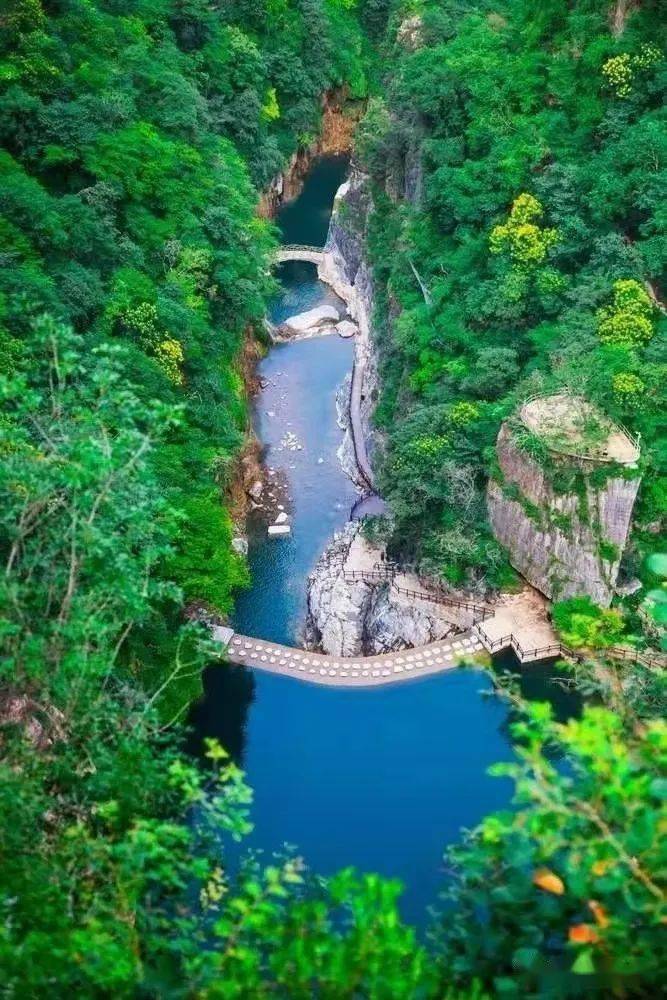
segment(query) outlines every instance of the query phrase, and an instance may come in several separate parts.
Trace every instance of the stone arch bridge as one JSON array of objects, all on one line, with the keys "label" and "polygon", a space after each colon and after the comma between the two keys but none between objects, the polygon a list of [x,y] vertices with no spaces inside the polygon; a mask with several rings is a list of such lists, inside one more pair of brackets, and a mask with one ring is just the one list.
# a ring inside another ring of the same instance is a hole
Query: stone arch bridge
[{"label": "stone arch bridge", "polygon": [[324,248],[298,244],[287,244],[281,246],[277,251],[274,258],[276,263],[282,263],[288,261],[303,261],[312,263],[318,265],[322,263],[324,256]]}]

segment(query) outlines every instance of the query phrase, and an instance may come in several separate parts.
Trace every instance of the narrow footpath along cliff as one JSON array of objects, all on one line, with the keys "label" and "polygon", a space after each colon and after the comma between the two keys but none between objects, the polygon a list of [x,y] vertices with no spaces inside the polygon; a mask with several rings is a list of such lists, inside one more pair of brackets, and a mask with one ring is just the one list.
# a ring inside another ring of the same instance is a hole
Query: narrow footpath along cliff
[{"label": "narrow footpath along cliff", "polygon": [[337,192],[322,261],[318,269],[319,278],[329,284],[346,303],[351,317],[359,329],[355,339],[355,353],[349,389],[349,405],[340,408],[345,434],[341,460],[346,471],[363,492],[373,491],[372,457],[374,440],[371,422],[373,408],[377,399],[378,383],[377,367],[371,341],[371,323],[373,308],[373,292],[370,270],[364,258],[364,236],[370,204],[370,198],[365,177],[353,169],[350,177]]}]

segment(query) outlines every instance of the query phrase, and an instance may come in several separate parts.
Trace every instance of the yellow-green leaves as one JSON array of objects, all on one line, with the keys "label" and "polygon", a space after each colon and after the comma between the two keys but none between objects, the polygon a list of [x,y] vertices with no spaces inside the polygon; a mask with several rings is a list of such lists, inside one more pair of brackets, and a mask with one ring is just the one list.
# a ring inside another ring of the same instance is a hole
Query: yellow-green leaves
[{"label": "yellow-green leaves", "polygon": [[608,85],[613,91],[617,97],[624,98],[629,97],[632,93],[636,72],[649,69],[660,61],[662,53],[658,47],[650,43],[642,44],[638,53],[632,56],[626,52],[609,58],[602,66],[602,73]]},{"label": "yellow-green leaves", "polygon": [[609,58],[602,67],[602,73],[609,85],[618,97],[625,97],[629,96],[632,90],[632,86],[633,74],[630,55],[627,53],[623,53]]},{"label": "yellow-green leaves", "polygon": [[184,358],[183,350],[179,342],[173,338],[167,338],[158,343],[155,349],[155,356],[160,367],[170,381],[178,385],[182,384],[183,380],[183,376],[181,368]]},{"label": "yellow-green leaves", "polygon": [[534,196],[524,192],[514,200],[508,222],[494,227],[489,240],[491,252],[495,254],[507,252],[513,263],[526,267],[533,267],[542,263],[545,259],[550,248],[558,242],[559,234],[555,228],[542,228],[539,223],[544,213],[541,203]]},{"label": "yellow-green leaves", "polygon": [[598,334],[603,343],[617,346],[633,348],[644,346],[652,337],[654,332],[652,319],[653,305],[648,294],[639,282],[633,279],[623,279],[615,282],[613,286],[613,303],[598,311]]},{"label": "yellow-green leaves", "polygon": [[645,391],[645,383],[636,375],[630,372],[620,372],[613,376],[612,385],[614,394],[625,406],[637,406],[641,397]]},{"label": "yellow-green leaves", "polygon": [[272,121],[277,120],[280,116],[280,110],[275,87],[270,87],[267,92],[261,113],[263,118],[267,121]]}]

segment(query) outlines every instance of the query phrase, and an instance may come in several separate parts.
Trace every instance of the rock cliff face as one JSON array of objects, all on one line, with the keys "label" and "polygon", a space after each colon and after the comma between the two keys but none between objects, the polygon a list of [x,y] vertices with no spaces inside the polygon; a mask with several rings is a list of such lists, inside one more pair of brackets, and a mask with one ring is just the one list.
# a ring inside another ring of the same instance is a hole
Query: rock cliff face
[{"label": "rock cliff face", "polygon": [[442,638],[454,630],[452,624],[424,608],[420,608],[394,594],[388,582],[372,583],[346,578],[346,571],[372,565],[379,555],[361,538],[361,522],[351,522],[335,536],[319,560],[309,579],[308,606],[305,641],[308,648],[319,649],[334,656],[349,656],[372,655],[422,645]]},{"label": "rock cliff face", "polygon": [[[373,290],[370,270],[364,258],[364,241],[367,219],[371,201],[366,181],[363,175],[353,171],[349,180],[344,183],[337,193],[331,219],[322,263],[318,269],[319,275],[347,304],[350,315],[357,325],[358,333],[355,339],[355,374],[360,401],[361,430],[371,464],[375,441],[371,420],[378,393],[378,378],[376,358],[371,339],[371,321],[373,309]],[[362,490],[368,490],[368,484],[348,458],[355,455],[348,417],[341,410],[342,422],[346,432],[342,450],[343,467]]]},{"label": "rock cliff face", "polygon": [[491,525],[498,541],[508,550],[510,562],[525,579],[548,597],[556,600],[588,594],[597,604],[608,607],[613,595],[621,556],[627,539],[633,507],[640,481],[639,477],[599,476],[601,464],[587,462],[574,465],[577,460],[553,457],[561,472],[577,473],[577,492],[557,493],[546,471],[519,448],[508,425],[501,428],[497,443],[497,454],[503,482],[490,481],[488,491],[488,508]]},{"label": "rock cliff face", "polygon": [[[308,613],[305,638],[307,646],[338,656],[370,655],[421,645],[444,637],[454,630],[451,621],[442,618],[427,605],[419,607],[399,596],[387,582],[367,582],[349,579],[349,571],[372,568],[380,559],[380,551],[372,549],[361,537],[361,524],[357,521],[349,524],[334,538],[320,558],[308,582]],[[371,460],[375,442],[371,419],[378,392],[377,364],[371,336],[373,289],[370,269],[364,258],[364,240],[371,199],[365,178],[355,171],[337,193],[322,262],[318,269],[319,276],[345,301],[358,330],[355,339],[354,373],[342,386],[337,398],[339,422],[345,432],[339,455],[343,468],[363,493],[368,493],[368,476],[360,474],[358,449],[359,427],[353,436],[350,423],[350,399],[356,391],[359,404],[360,429],[367,455]]]}]

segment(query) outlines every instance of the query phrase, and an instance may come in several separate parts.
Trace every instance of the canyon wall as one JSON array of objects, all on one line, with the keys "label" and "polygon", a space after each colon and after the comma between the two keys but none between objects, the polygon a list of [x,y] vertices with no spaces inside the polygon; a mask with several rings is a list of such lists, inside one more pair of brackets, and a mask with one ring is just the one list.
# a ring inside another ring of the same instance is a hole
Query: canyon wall
[{"label": "canyon wall", "polygon": [[321,156],[331,154],[350,154],[354,131],[363,109],[361,105],[347,102],[347,93],[344,87],[325,93],[322,98],[322,118],[320,131],[316,139],[308,146],[299,148],[292,156],[283,171],[274,177],[266,189],[260,195],[258,207],[258,215],[263,218],[274,218],[280,206],[296,198],[300,193],[306,176],[314,160]]},{"label": "canyon wall", "polygon": [[[364,245],[367,220],[371,204],[370,194],[365,176],[353,169],[348,180],[342,185],[336,195],[323,260],[318,269],[319,278],[330,285],[347,304],[350,315],[357,325],[358,333],[355,338],[354,367],[350,383],[343,388],[345,399],[339,406],[340,421],[345,433],[341,454],[341,461],[346,472],[363,492],[367,492],[372,483],[371,466],[375,441],[372,425],[372,415],[378,394],[378,379],[377,364],[371,336],[371,324],[373,309],[373,289],[370,269],[364,257]],[[356,436],[352,433],[350,413],[351,408],[357,413],[359,422]],[[357,454],[363,438],[364,457]]]},{"label": "canyon wall", "polygon": [[488,488],[488,509],[490,522],[497,539],[507,550],[511,564],[531,584],[551,599],[559,600],[588,594],[598,605],[609,606],[613,596],[621,557],[627,540],[633,507],[640,481],[637,470],[622,475],[599,464],[553,456],[553,464],[561,482],[567,475],[577,488],[562,492],[555,490],[553,470],[548,471],[519,447],[509,427],[505,423],[499,434],[496,447],[501,478],[490,480]]},{"label": "canyon wall", "polygon": [[363,537],[361,521],[349,522],[342,531],[336,534],[320,558],[308,582],[308,611],[305,639],[306,648],[322,650],[330,655],[350,657],[383,653],[419,646],[441,639],[457,630],[450,617],[440,614],[439,608],[398,595],[389,582],[366,582],[361,579],[350,579],[351,573],[371,569],[380,560],[380,550],[372,547]]}]

